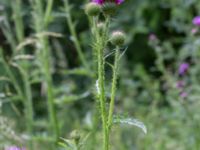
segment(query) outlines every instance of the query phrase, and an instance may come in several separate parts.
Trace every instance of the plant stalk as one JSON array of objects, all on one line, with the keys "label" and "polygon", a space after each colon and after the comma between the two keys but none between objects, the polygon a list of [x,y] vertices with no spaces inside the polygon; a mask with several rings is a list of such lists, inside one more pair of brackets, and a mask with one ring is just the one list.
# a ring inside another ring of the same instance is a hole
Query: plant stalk
[{"label": "plant stalk", "polygon": [[67,15],[66,18],[67,18],[67,22],[69,29],[72,39],[73,42],[77,51],[79,58],[82,63],[87,70],[89,70],[89,66],[87,62],[84,54],[83,53],[80,42],[79,43],[78,37],[76,31],[74,21],[73,23],[70,11],[70,8],[71,10],[68,0],[66,0],[64,3],[65,10]]},{"label": "plant stalk", "polygon": [[112,85],[111,88],[111,96],[109,110],[108,122],[108,126],[109,132],[110,132],[112,124],[113,118],[114,106],[116,91],[117,87],[117,83],[118,73],[119,64],[120,48],[118,47],[116,48],[115,57],[113,69]]}]

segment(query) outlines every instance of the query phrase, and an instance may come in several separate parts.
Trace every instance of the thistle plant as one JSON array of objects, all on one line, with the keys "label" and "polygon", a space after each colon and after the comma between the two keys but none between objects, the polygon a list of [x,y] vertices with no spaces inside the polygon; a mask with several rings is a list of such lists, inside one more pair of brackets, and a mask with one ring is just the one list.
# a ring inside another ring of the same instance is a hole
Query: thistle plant
[{"label": "thistle plant", "polygon": [[[109,150],[110,148],[109,140],[110,138],[110,134],[114,120],[114,116],[113,114],[114,110],[114,106],[116,94],[118,74],[119,68],[119,61],[122,55],[120,51],[123,46],[125,42],[126,38],[125,34],[121,31],[114,31],[111,36],[109,35],[110,31],[109,32],[110,26],[110,21],[112,17],[115,13],[118,6],[119,5],[124,1],[122,0],[112,0],[108,1],[104,0],[93,0],[93,1],[87,4],[85,8],[86,13],[91,21],[93,39],[93,51],[94,51],[96,55],[95,55],[97,62],[97,79],[96,83],[97,97],[98,100],[100,105],[100,110],[102,123],[103,135],[103,150]],[[109,64],[112,68],[112,72],[111,89],[110,94],[111,92],[110,103],[108,109],[107,106],[107,100],[105,88],[105,66],[106,62],[105,57],[105,50],[108,46],[109,41],[115,47],[114,52],[114,60],[113,64]],[[104,17],[104,20],[100,19],[100,13],[102,13]]]}]

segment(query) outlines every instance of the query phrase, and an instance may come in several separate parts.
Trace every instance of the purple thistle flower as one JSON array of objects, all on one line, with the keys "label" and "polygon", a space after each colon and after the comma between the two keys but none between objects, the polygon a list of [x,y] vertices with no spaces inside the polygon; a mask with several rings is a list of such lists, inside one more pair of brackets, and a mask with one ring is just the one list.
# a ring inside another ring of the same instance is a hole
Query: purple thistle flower
[{"label": "purple thistle flower", "polygon": [[125,1],[123,0],[93,0],[91,1],[100,5],[104,4],[106,2],[114,2],[118,5],[119,5]]},{"label": "purple thistle flower", "polygon": [[187,63],[182,63],[179,67],[179,75],[183,75],[187,72],[189,68],[189,64]]},{"label": "purple thistle flower", "polygon": [[22,148],[15,146],[9,146],[11,147],[6,147],[5,150],[26,150],[26,148],[22,147]]},{"label": "purple thistle flower", "polygon": [[115,3],[119,5],[120,4],[124,2],[124,0],[115,0]]},{"label": "purple thistle flower", "polygon": [[192,21],[194,25],[199,26],[200,26],[200,16],[197,16],[193,18],[193,21]]},{"label": "purple thistle flower", "polygon": [[100,5],[102,5],[103,4],[105,0],[93,0],[91,1]]}]

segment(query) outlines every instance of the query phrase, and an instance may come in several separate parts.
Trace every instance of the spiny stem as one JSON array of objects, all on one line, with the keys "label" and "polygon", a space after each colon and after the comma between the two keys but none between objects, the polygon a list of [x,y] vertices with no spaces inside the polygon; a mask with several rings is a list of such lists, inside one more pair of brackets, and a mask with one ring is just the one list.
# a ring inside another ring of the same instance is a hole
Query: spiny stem
[{"label": "spiny stem", "polygon": [[103,47],[100,46],[98,49],[98,83],[100,91],[99,96],[100,102],[101,114],[103,126],[104,140],[103,142],[104,146],[104,150],[108,150],[109,145],[108,142],[108,137],[107,122],[106,105],[105,96],[104,79],[105,78],[104,63]]},{"label": "spiny stem", "polygon": [[118,76],[118,72],[119,64],[118,66],[119,62],[118,64],[120,52],[119,47],[116,48],[115,57],[113,69],[112,85],[111,90],[111,97],[109,109],[108,123],[109,133],[111,128],[113,117],[114,105],[116,92],[117,80]]},{"label": "spiny stem", "polygon": [[102,123],[103,133],[103,149],[105,150],[109,150],[109,134],[107,122],[108,120],[106,106],[105,86],[104,84],[105,76],[105,67],[104,50],[106,46],[108,38],[108,32],[110,17],[106,18],[106,22],[104,27],[104,31],[103,34],[99,33],[99,32],[97,29],[97,24],[98,19],[95,17],[93,18],[94,34],[95,43],[94,46],[94,51],[95,49],[97,54],[98,68],[98,85],[99,91],[98,95],[100,103],[100,107]]},{"label": "spiny stem", "polygon": [[[102,34],[102,37],[97,31],[95,37],[97,38],[96,45],[98,65],[98,84],[100,92],[99,95],[100,104],[101,114],[103,130],[103,149],[105,150],[109,150],[109,137],[107,123],[107,114],[106,105],[105,88],[104,82],[105,78],[105,69],[104,64],[105,66],[104,51],[105,47],[107,43],[107,33]],[[107,31],[107,29],[106,29],[103,31]]]}]

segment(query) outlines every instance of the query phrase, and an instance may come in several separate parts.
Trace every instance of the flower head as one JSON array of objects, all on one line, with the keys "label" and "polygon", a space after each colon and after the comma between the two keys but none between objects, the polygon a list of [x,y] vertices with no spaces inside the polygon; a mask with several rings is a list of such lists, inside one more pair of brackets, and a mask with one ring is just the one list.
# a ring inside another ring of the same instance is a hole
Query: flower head
[{"label": "flower head", "polygon": [[106,2],[114,2],[118,5],[124,2],[124,0],[92,0],[92,2],[94,2],[100,5],[104,4]]},{"label": "flower head", "polygon": [[182,63],[179,67],[179,73],[180,75],[184,75],[188,70],[189,68],[189,64],[187,63]]},{"label": "flower head", "polygon": [[193,18],[193,21],[192,21],[194,25],[199,26],[200,26],[200,16],[197,16]]}]

